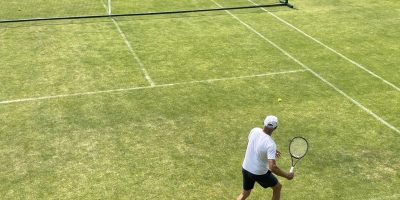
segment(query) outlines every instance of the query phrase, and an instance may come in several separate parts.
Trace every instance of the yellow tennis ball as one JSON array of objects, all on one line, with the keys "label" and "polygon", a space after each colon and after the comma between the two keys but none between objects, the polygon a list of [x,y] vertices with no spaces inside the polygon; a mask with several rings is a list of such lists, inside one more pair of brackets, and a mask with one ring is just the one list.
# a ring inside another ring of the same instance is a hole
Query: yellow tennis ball
[{"label": "yellow tennis ball", "polygon": [[281,102],[283,100],[280,98],[278,98],[278,102]]}]

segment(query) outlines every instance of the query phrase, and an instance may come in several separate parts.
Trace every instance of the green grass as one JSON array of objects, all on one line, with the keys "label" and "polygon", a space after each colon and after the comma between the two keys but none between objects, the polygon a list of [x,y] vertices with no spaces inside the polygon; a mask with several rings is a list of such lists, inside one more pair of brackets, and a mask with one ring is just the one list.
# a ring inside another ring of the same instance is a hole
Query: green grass
[{"label": "green grass", "polygon": [[[115,19],[154,83],[152,87],[112,21],[107,19],[0,24],[0,196],[4,199],[233,199],[241,192],[241,169],[248,133],[251,128],[262,125],[263,118],[268,114],[276,114],[280,120],[280,125],[274,136],[280,150],[286,154],[278,160],[278,165],[286,171],[291,167],[287,151],[288,139],[301,134],[310,140],[310,153],[298,164],[295,180],[289,181],[279,178],[283,185],[282,199],[314,199],[379,200],[398,199],[400,183],[399,133],[382,123],[308,71],[271,75],[267,73],[303,70],[301,66],[225,12],[211,13],[142,17],[127,17]],[[400,4],[396,1],[372,1],[303,0],[295,2],[297,10],[283,8],[271,10],[277,15],[396,86],[400,85],[398,24]],[[264,12],[257,10],[232,12],[239,18],[362,105],[398,130],[400,126],[400,92]],[[216,6],[210,1],[189,1],[185,4],[172,3],[165,6],[149,1],[140,8],[168,9],[177,6]],[[249,199],[269,199],[272,191],[256,186]],[[246,1],[235,0],[232,4],[244,5]],[[229,1],[218,0],[220,4],[227,6]],[[46,99],[39,98],[57,95],[67,95]],[[96,6],[103,10],[100,0]]]},{"label": "green grass", "polygon": [[0,14],[0,18],[3,20],[34,18],[59,17],[71,16],[84,15],[96,15],[107,14],[102,4],[102,0],[76,0],[69,2],[63,1],[41,0],[10,0],[8,1],[3,1],[1,4],[3,9]]}]

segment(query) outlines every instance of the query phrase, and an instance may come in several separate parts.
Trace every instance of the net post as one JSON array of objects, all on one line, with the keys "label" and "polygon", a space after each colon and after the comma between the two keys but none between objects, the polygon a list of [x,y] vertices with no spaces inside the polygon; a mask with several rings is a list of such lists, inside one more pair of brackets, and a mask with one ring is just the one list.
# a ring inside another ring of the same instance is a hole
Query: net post
[{"label": "net post", "polygon": [[280,0],[278,1],[290,8],[294,8],[294,5],[290,4],[289,1],[290,0]]},{"label": "net post", "polygon": [[108,0],[108,14],[109,16],[112,15],[112,9],[111,4],[112,6],[111,0]]}]

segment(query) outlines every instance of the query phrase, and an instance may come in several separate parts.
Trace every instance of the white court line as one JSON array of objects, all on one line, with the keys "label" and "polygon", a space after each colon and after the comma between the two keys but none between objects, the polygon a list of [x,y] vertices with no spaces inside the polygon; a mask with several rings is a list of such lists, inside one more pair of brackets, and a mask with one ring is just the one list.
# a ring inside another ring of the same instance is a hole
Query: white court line
[{"label": "white court line", "polygon": [[[269,14],[283,23],[287,25],[317,43],[334,53],[361,69],[365,71],[376,78],[377,78],[398,91],[400,91],[400,88],[376,74],[362,65],[347,57],[341,53],[330,47],[325,44],[317,39],[306,33],[300,29],[291,24],[278,16],[264,8],[260,8]],[[254,4],[255,5],[259,5],[251,0],[247,0],[250,2]]]},{"label": "white court line", "polygon": [[[116,27],[119,33],[123,39],[128,48],[128,49],[133,56],[136,61],[139,65],[147,81],[149,82],[150,86],[155,86],[155,84],[153,80],[151,78],[148,72],[144,66],[144,65],[138,56],[133,49],[131,44],[122,30],[117,22],[117,21],[112,18],[111,19],[112,21]],[[108,11],[108,9],[106,5],[104,4],[103,0],[101,0],[102,3],[104,8]]]},{"label": "white court line", "polygon": [[104,0],[100,0],[102,4],[105,9],[105,10],[107,13],[108,15],[109,8],[108,7],[104,2]]},{"label": "white court line", "polygon": [[108,90],[99,91],[87,92],[68,94],[50,96],[46,96],[29,98],[25,98],[12,100],[0,101],[0,105],[3,105],[17,103],[37,101],[44,100],[57,99],[71,97],[92,95],[108,93],[123,92],[146,89],[157,88],[170,87],[178,85],[182,85],[200,83],[209,83],[219,81],[225,81],[243,79],[269,76],[283,74],[296,73],[300,72],[304,72],[307,71],[302,69],[300,70],[294,70],[278,72],[253,75],[234,77],[222,78],[214,79],[200,80],[196,81],[182,82],[167,84],[165,84],[150,86],[137,87],[127,88]]},{"label": "white court line", "polygon": [[150,86],[155,86],[155,84],[154,82],[149,75],[149,74],[144,65],[139,58],[133,49],[130,43],[127,39],[126,35],[125,35],[116,21],[112,18],[111,19],[115,25],[118,30],[118,31],[124,40],[129,50],[134,57],[138,64],[139,64],[142,71],[145,76],[146,80],[149,82]]},{"label": "white court line", "polygon": [[[276,44],[267,38],[252,27],[230,12],[231,11],[226,10],[224,11],[227,13],[235,19],[245,26],[250,30],[259,36],[266,41],[279,50],[284,54],[300,65],[305,69],[309,71],[315,76],[335,90],[339,93],[345,97],[372,116],[385,125],[400,134],[400,130],[386,121],[382,118],[354,99],[341,90],[321,76],[306,65],[298,60],[286,51]],[[210,0],[213,2],[218,6],[222,8],[222,6],[213,0]]]}]

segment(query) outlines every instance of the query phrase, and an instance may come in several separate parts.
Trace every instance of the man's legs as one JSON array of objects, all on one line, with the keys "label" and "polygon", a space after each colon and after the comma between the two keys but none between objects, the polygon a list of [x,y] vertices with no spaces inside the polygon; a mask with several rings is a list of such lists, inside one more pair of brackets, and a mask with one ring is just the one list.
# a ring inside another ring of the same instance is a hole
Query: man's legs
[{"label": "man's legs", "polygon": [[237,200],[244,200],[250,195],[251,191],[252,190],[243,190],[241,194],[237,197]]},{"label": "man's legs", "polygon": [[243,190],[239,195],[237,198],[237,200],[244,200],[249,196],[251,192],[254,187],[255,182],[254,177],[254,175],[244,169],[242,169],[243,179]]},{"label": "man's legs", "polygon": [[272,186],[273,193],[272,200],[278,200],[280,199],[280,195],[282,187],[282,185],[278,182],[273,188]]}]

